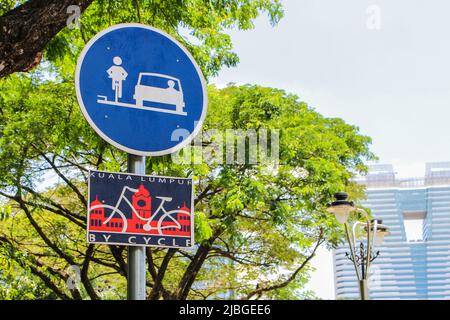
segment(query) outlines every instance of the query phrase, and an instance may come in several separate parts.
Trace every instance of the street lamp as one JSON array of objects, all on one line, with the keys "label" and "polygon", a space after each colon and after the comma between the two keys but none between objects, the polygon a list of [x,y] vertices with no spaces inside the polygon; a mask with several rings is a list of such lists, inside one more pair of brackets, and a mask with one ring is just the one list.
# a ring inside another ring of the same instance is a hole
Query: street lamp
[{"label": "street lamp", "polygon": [[[380,246],[385,236],[389,234],[388,227],[382,224],[382,220],[376,219],[371,220],[365,211],[356,207],[353,202],[347,200],[348,196],[346,192],[339,192],[334,195],[336,200],[329,205],[327,211],[333,214],[340,223],[344,225],[347,240],[350,249],[350,253],[346,252],[346,256],[354,265],[359,285],[360,294],[361,300],[368,300],[368,290],[367,283],[369,276],[369,270],[371,263],[378,257],[380,252],[375,250],[375,246]],[[365,217],[366,222],[355,221],[351,227],[352,235],[350,236],[348,221],[349,217],[352,212],[359,212]],[[364,233],[365,243],[363,239],[357,247],[358,231],[358,227],[362,227]]]}]

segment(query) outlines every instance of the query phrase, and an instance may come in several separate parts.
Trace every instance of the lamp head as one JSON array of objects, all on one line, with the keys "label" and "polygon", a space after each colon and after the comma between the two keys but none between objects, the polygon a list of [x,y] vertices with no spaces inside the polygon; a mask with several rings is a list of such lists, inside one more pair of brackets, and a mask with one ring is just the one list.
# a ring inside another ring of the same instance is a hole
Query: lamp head
[{"label": "lamp head", "polygon": [[330,213],[334,214],[339,223],[344,224],[346,223],[351,212],[355,210],[355,206],[354,206],[353,202],[347,200],[348,196],[348,194],[344,192],[337,192],[335,195],[335,201],[328,205],[327,211]]},{"label": "lamp head", "polygon": [[373,219],[370,224],[371,226],[370,230],[371,230],[372,233],[374,230],[375,222],[377,223],[377,227],[375,237],[375,243],[377,246],[381,246],[383,242],[385,236],[390,235],[389,228],[388,226],[382,224],[382,220],[380,219]]}]

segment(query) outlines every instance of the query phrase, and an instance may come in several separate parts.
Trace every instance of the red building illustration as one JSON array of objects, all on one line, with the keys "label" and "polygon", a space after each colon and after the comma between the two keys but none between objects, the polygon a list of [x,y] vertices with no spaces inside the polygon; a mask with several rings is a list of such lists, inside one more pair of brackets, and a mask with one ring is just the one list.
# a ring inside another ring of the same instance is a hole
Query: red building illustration
[{"label": "red building illustration", "polygon": [[[167,229],[164,229],[163,233],[167,235],[189,236],[190,236],[190,209],[186,207],[185,202],[182,207],[178,210],[180,210],[177,214],[177,220],[181,227],[182,228],[177,228],[177,227],[172,221],[171,224],[175,226]],[[164,221],[163,224],[164,226]]]},{"label": "red building illustration", "polygon": [[[148,225],[148,220],[152,215],[152,198],[148,189],[141,183],[136,192],[132,195],[131,202],[134,209],[138,215],[130,208],[130,214],[131,218],[127,220],[127,233],[151,234],[158,235],[158,220],[152,220]],[[91,209],[90,213],[89,230],[96,231],[109,231],[122,232],[124,222],[118,213],[111,218],[105,217],[105,209],[102,207],[103,203],[97,198],[89,204]],[[168,218],[161,222],[162,232],[163,235],[181,236],[191,236],[191,223],[190,210],[185,203],[178,210],[175,217],[171,214],[171,219],[176,218],[176,222]]]},{"label": "red building illustration", "polygon": [[123,228],[123,221],[121,217],[117,215],[113,217],[107,222],[108,217],[105,217],[105,211],[103,207],[103,203],[96,197],[96,199],[90,203],[90,208],[94,208],[90,212],[89,230],[100,231],[116,231],[120,232]]},{"label": "red building illustration", "polygon": [[[151,210],[151,203],[152,199],[149,192],[142,183],[139,187],[137,192],[133,194],[132,199],[132,206],[138,213],[142,218],[146,219],[150,218],[152,213]],[[132,218],[128,221],[128,225],[127,232],[140,233],[147,233],[144,229],[144,224],[147,222],[140,219],[139,216],[132,212]]]}]

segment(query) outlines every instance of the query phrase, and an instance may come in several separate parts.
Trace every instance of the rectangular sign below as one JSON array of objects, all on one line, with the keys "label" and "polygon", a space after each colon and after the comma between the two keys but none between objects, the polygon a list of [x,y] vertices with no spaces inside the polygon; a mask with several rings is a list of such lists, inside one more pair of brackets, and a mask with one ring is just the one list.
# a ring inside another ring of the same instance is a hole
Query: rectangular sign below
[{"label": "rectangular sign below", "polygon": [[185,248],[192,247],[194,243],[194,215],[192,178],[186,178],[140,175],[129,173],[120,173],[97,171],[89,171],[88,194],[89,201],[87,219],[87,243],[116,245],[170,247]]}]

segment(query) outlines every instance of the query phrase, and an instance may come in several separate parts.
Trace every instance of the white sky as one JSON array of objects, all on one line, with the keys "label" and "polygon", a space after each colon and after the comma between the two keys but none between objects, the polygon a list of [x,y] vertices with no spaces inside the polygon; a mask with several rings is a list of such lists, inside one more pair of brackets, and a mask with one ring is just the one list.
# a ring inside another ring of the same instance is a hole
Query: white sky
[{"label": "white sky", "polygon": [[[359,126],[362,132],[373,138],[372,150],[380,157],[380,163],[392,163],[399,176],[423,176],[425,162],[450,161],[450,150],[448,138],[450,134],[450,61],[450,42],[446,39],[450,25],[450,0],[343,0],[284,0],[285,16],[277,27],[271,28],[266,17],[258,18],[255,30],[245,32],[235,31],[231,32],[235,50],[241,59],[238,67],[224,70],[212,82],[221,85],[231,82],[241,84],[248,83],[281,88],[299,95],[301,99],[326,116],[342,117],[349,123]],[[331,254],[323,250],[312,263],[319,269],[313,275],[310,285],[321,298],[334,298]],[[380,10],[380,29],[369,29],[367,24],[374,17],[370,7]]]}]

